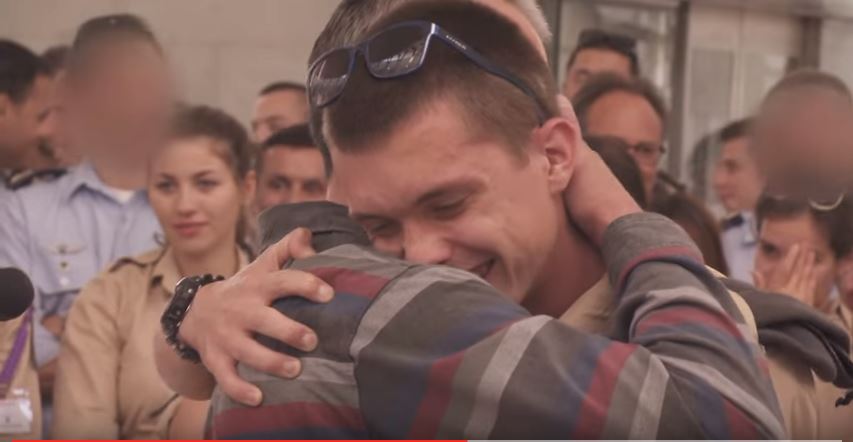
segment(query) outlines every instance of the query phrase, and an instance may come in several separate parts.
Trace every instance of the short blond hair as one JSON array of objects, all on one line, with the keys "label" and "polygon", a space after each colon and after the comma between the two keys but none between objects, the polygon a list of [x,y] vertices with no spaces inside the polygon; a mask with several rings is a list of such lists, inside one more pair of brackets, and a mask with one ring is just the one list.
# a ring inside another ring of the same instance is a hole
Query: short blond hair
[{"label": "short blond hair", "polygon": [[536,32],[544,44],[546,45],[550,44],[553,37],[553,35],[547,20],[540,6],[536,0],[506,0],[511,4],[518,8],[533,26]]}]

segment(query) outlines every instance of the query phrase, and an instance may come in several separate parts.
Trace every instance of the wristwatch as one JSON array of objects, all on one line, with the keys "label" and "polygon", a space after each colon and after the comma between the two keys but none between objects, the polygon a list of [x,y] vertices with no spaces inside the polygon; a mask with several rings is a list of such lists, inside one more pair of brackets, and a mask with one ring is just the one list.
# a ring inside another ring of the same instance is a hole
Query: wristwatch
[{"label": "wristwatch", "polygon": [[224,277],[207,274],[202,276],[185,277],[178,282],[175,288],[175,293],[161,318],[161,325],[167,342],[182,359],[197,363],[201,361],[199,353],[193,348],[179,339],[178,335],[179,329],[199,289],[208,284],[218,281],[224,280]]}]

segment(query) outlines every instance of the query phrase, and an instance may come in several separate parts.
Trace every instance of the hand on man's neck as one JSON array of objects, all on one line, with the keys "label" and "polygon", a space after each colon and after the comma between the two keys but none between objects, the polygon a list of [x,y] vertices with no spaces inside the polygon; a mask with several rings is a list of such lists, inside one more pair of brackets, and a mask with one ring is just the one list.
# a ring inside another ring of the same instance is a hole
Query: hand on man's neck
[{"label": "hand on man's neck", "polygon": [[[578,130],[575,141],[575,163],[573,176],[563,194],[566,210],[564,223],[566,227],[547,260],[540,286],[535,288],[531,296],[523,304],[532,314],[545,314],[560,318],[579,298],[596,284],[605,274],[605,267],[600,250],[608,226],[616,219],[642,210],[619,182],[598,154],[592,151],[582,139]],[[562,115],[572,121],[577,121],[571,103],[561,95],[558,99]]]},{"label": "hand on man's neck", "polygon": [[601,254],[597,247],[579,230],[567,219],[565,234],[560,236],[545,264],[541,284],[534,288],[530,296],[523,302],[523,306],[529,310],[533,315],[543,314],[558,318],[564,315],[570,307],[605,275],[605,269]]}]

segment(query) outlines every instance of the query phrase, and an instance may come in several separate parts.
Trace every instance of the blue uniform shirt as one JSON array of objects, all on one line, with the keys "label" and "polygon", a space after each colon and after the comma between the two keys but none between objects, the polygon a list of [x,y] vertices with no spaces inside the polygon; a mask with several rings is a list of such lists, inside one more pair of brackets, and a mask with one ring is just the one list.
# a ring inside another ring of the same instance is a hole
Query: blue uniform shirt
[{"label": "blue uniform shirt", "polygon": [[[95,275],[114,261],[123,256],[134,256],[158,246],[156,239],[161,230],[144,191],[137,191],[126,203],[117,198],[116,193],[102,182],[89,163],[73,168],[66,174],[51,182],[35,182],[23,189],[0,191],[0,267],[15,266],[29,274],[36,289],[35,305],[37,318],[55,314],[66,314],[79,290]],[[36,321],[34,348],[38,366],[48,363],[58,355],[59,341]]]}]

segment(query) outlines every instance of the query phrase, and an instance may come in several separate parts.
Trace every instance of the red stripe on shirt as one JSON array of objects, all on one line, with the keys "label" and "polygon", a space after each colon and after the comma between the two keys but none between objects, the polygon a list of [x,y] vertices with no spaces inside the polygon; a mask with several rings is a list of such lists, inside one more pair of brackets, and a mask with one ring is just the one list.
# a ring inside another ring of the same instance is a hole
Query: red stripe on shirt
[{"label": "red stripe on shirt", "polygon": [[618,378],[627,360],[634,351],[636,346],[617,342],[613,342],[599,353],[597,364],[579,412],[571,439],[600,439],[604,429],[613,394],[616,388]]},{"label": "red stripe on shirt", "polygon": [[687,258],[698,264],[703,264],[704,260],[702,256],[696,255],[691,248],[684,246],[671,246],[654,249],[646,252],[629,261],[624,267],[618,278],[616,287],[620,293],[628,276],[636,267],[645,262],[652,261],[657,261],[666,258],[678,257]]},{"label": "red stripe on shirt", "polygon": [[310,402],[298,402],[286,404],[265,406],[253,408],[235,408],[224,411],[215,417],[213,421],[213,433],[216,438],[227,438],[244,434],[261,433],[313,427],[322,428],[345,428],[362,431],[366,428],[359,410],[352,407]]},{"label": "red stripe on shirt", "polygon": [[670,325],[703,324],[724,332],[738,339],[743,339],[742,335],[735,324],[722,314],[706,310],[700,310],[694,307],[686,307],[674,306],[652,312],[640,320],[636,333],[641,335],[650,329],[659,326]]},{"label": "red stripe on shirt", "polygon": [[420,404],[411,428],[411,433],[406,437],[413,438],[434,439],[452,397],[453,378],[464,357],[465,352],[460,352],[439,360],[431,366],[428,376],[426,394]]},{"label": "red stripe on shirt", "polygon": [[729,401],[723,398],[724,410],[725,416],[729,426],[730,436],[733,440],[754,440],[763,439],[751,419],[746,417],[744,412],[736,407]]},{"label": "red stripe on shirt", "polygon": [[331,285],[336,291],[343,292],[362,297],[373,299],[385,286],[389,282],[388,278],[383,277],[340,267],[319,267],[308,270],[308,272],[313,274]]}]

